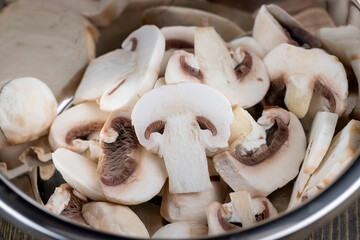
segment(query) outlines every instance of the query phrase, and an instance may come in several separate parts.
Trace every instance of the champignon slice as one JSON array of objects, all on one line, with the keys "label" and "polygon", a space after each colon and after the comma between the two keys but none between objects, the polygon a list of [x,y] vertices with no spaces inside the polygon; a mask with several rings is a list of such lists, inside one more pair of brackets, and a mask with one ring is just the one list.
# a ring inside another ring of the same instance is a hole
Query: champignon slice
[{"label": "champignon slice", "polygon": [[[260,101],[265,95],[269,86],[269,80],[266,69],[261,59],[254,54],[240,47],[234,51],[229,52],[227,45],[215,31],[211,26],[206,28],[197,28],[195,31],[195,56],[182,51],[176,52],[170,59],[166,70],[165,77],[166,83],[175,83],[189,81],[203,83],[215,88],[226,96],[232,105],[239,105],[245,108],[251,107]],[[248,94],[251,92],[257,92],[257,94]]]},{"label": "champignon slice", "polygon": [[[160,69],[159,76],[165,76],[166,70],[168,68],[168,64],[170,59],[172,56],[172,55],[176,54],[177,50],[178,51],[180,50],[178,49],[171,48],[173,49],[166,50],[163,57]],[[188,53],[194,53],[194,49],[192,48],[181,49]],[[170,64],[169,66],[173,65],[174,64]]]},{"label": "champignon slice", "polygon": [[154,88],[158,88],[164,85],[166,85],[165,78],[163,77],[159,78],[155,83]]},{"label": "champignon slice", "polygon": [[53,94],[46,84],[35,78],[25,77],[27,78],[18,78],[11,81],[3,87],[0,93],[0,128],[5,137],[7,142],[11,144],[18,144],[34,140],[44,135],[48,132],[50,126],[56,116],[57,102]]},{"label": "champignon slice", "polygon": [[153,24],[159,27],[172,26],[196,26],[200,27],[207,26],[213,26],[220,35],[227,41],[229,41],[239,36],[245,32],[239,27],[239,26],[232,22],[228,19],[215,14],[196,9],[189,8],[176,6],[157,6],[159,7],[148,8],[143,14],[143,22],[146,24]]},{"label": "champignon slice", "polygon": [[180,239],[178,238],[184,239],[197,238],[206,236],[208,233],[208,227],[205,225],[201,223],[195,222],[197,221],[182,221],[184,222],[179,222],[173,223],[166,225],[158,230],[152,237],[152,238],[161,239]]},{"label": "champignon slice", "polygon": [[80,193],[73,189],[69,184],[65,183],[56,188],[54,192],[50,197],[45,207],[45,208],[49,210],[57,215],[63,216],[73,221],[77,222],[81,224],[87,225],[81,213],[83,205],[87,203],[87,198]]},{"label": "champignon slice", "polygon": [[248,36],[244,36],[233,40],[228,43],[229,47],[234,51],[238,48],[240,47],[251,52],[255,54],[261,59],[263,59],[266,54],[266,53],[262,46],[253,38]]},{"label": "champignon slice", "polygon": [[299,24],[301,24],[303,28],[311,34],[313,35],[320,29],[324,27],[335,27],[335,24],[333,20],[325,9],[316,7],[312,7],[314,8],[309,8],[302,11],[296,14],[294,17]]},{"label": "champignon slice", "polygon": [[292,44],[298,46],[298,45],[312,48],[315,47],[317,48],[321,46],[320,41],[308,32],[290,15],[285,11],[279,7],[275,5],[269,4],[271,5],[263,5],[260,9],[256,17],[253,30],[253,36],[256,41],[264,48],[266,52],[270,52],[274,48],[279,45],[283,43],[287,43]]},{"label": "champignon slice", "polygon": [[163,157],[169,177],[169,188],[171,193],[185,193],[205,191],[212,188],[209,177],[206,154],[206,150],[210,153],[214,153],[222,149],[227,147],[227,141],[230,135],[230,124],[232,121],[232,114],[231,107],[227,99],[221,93],[214,89],[205,85],[196,83],[178,83],[180,84],[165,85],[159,88],[154,89],[145,94],[138,102],[135,106],[132,113],[132,123],[135,129],[136,135],[140,143],[149,150]]},{"label": "champignon slice", "polygon": [[296,199],[301,202],[300,203],[312,198],[319,192],[335,181],[343,172],[346,168],[350,166],[355,159],[359,152],[360,140],[360,121],[355,120],[351,120],[346,126],[346,127],[337,134],[332,141],[328,151],[325,156],[321,163],[314,173],[313,173],[300,197]]},{"label": "champignon slice", "polygon": [[164,36],[166,45],[164,50],[174,49],[193,48],[194,46],[194,31],[196,27],[192,26],[171,26],[169,27],[165,27],[161,28],[161,31]]},{"label": "champignon slice", "polygon": [[55,120],[50,128],[49,141],[51,148],[54,151],[59,148],[65,148],[83,155],[88,158],[97,162],[101,151],[99,143],[99,137],[100,131],[104,124],[109,114],[107,112],[101,111],[96,103],[83,103],[75,106],[61,113]]},{"label": "champignon slice", "polygon": [[100,179],[100,185],[104,195],[107,199],[113,202],[130,205],[137,204],[148,201],[159,193],[167,177],[166,169],[163,161],[158,157],[145,149],[138,141],[130,119],[131,111],[120,110],[116,112],[111,113],[100,134],[100,138],[102,153],[98,166],[98,172]]},{"label": "champignon slice", "polygon": [[[346,74],[344,67],[339,61],[337,57],[328,54],[324,51],[319,49],[305,49],[284,43],[274,49],[264,57],[264,62],[268,70],[272,87],[270,89],[266,97],[266,105],[272,105],[276,94],[280,89],[275,90],[277,86],[286,87],[286,91],[284,100],[287,108],[299,118],[303,118],[308,111],[310,102],[314,91],[322,95],[328,102],[328,111],[336,113],[340,116],[344,113],[345,109],[348,92],[348,86]],[[313,64],[314,61],[320,64]]]},{"label": "champignon slice", "polygon": [[149,234],[146,228],[137,215],[128,207],[104,202],[92,202],[84,205],[82,209],[82,214],[87,223],[92,227],[96,229],[125,236],[135,237],[140,238],[149,238]]},{"label": "champignon slice", "polygon": [[52,155],[53,162],[56,168],[61,174],[65,181],[74,188],[84,195],[93,200],[106,200],[101,190],[99,179],[96,172],[96,163],[86,158],[79,154],[64,148],[58,148]]},{"label": "champignon slice", "polygon": [[205,224],[207,223],[206,215],[205,210],[207,205],[215,201],[219,202],[223,202],[228,192],[228,187],[226,183],[221,179],[219,175],[215,170],[213,166],[212,160],[208,160],[209,171],[210,179],[213,188],[207,191],[199,192],[195,193],[173,194],[169,192],[168,183],[166,186],[163,196],[161,204],[160,214],[169,222],[190,221],[194,221]]},{"label": "champignon slice", "polygon": [[92,61],[87,69],[74,97],[74,104],[86,101],[99,101],[100,109],[106,111],[113,111],[117,109],[128,107],[132,107],[136,102],[144,93],[153,88],[154,84],[157,79],[165,47],[165,43],[163,35],[157,27],[147,25],[140,28],[130,34],[122,43],[122,48],[106,54]]},{"label": "champignon slice", "polygon": [[262,117],[257,122],[267,131],[266,143],[259,148],[254,152],[243,154],[239,151],[228,151],[215,155],[213,159],[215,168],[225,182],[235,191],[242,189],[246,189],[250,192],[252,196],[266,196],[278,188],[282,187],[291,180],[298,174],[300,165],[304,157],[306,148],[306,141],[305,134],[300,122],[295,115],[280,108],[268,108],[263,111]]},{"label": "champignon slice", "polygon": [[334,134],[337,121],[338,117],[337,114],[326,112],[318,112],[316,116],[313,121],[309,137],[308,145],[303,163],[301,169],[294,185],[291,197],[289,204],[288,209],[290,209],[296,206],[301,195],[309,179],[318,167],[323,159],[329,147]]}]

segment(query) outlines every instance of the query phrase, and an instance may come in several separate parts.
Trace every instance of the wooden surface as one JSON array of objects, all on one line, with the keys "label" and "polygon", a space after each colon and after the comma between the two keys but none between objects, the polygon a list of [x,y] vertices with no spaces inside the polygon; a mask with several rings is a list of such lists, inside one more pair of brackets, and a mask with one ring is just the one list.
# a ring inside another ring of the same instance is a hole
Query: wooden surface
[{"label": "wooden surface", "polygon": [[[320,228],[309,236],[304,239],[309,240],[360,240],[360,199],[359,199],[351,205],[346,211],[331,221],[323,227]],[[0,217],[0,239],[23,240],[35,240],[36,238],[32,236],[26,234],[5,220]]]}]

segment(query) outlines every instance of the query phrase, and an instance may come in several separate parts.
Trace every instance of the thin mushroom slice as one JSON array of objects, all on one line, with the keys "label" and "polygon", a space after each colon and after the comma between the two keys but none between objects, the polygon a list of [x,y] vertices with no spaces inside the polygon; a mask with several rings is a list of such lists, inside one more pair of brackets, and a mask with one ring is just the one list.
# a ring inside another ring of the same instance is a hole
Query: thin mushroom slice
[{"label": "thin mushroom slice", "polygon": [[117,109],[128,107],[132,107],[142,95],[153,87],[157,79],[165,47],[165,43],[163,35],[157,27],[146,25],[131,33],[122,43],[122,48],[106,54],[92,61],[87,69],[74,97],[74,104],[86,101],[98,101],[101,110],[108,111],[113,111]]},{"label": "thin mushroom slice", "polygon": [[215,155],[213,159],[215,168],[225,182],[235,191],[242,189],[246,189],[250,192],[252,196],[266,196],[295,178],[299,171],[299,168],[305,154],[306,146],[306,141],[305,134],[300,122],[295,115],[280,108],[266,108],[258,122],[266,131],[266,144],[261,145],[256,151],[246,152],[242,152],[235,149],[235,151],[226,151]]},{"label": "thin mushroom slice", "polygon": [[309,8],[302,11],[296,14],[294,17],[303,27],[306,30],[310,33],[314,35],[320,28],[327,27],[335,27],[335,23],[334,22],[326,10],[322,8],[315,7],[313,8]]},{"label": "thin mushroom slice", "polygon": [[[270,77],[271,85],[270,89],[265,98],[265,105],[273,105],[277,93],[286,87],[284,101],[287,108],[299,118],[303,118],[308,111],[314,90],[327,100],[327,111],[336,113],[340,116],[344,113],[345,109],[348,92],[348,86],[346,74],[344,67],[335,56],[331,55],[320,49],[305,49],[284,43],[280,45],[267,54],[264,60],[266,66]],[[320,63],[314,66],[313,61]],[[297,59],[303,59],[300,61]]]},{"label": "thin mushroom slice", "polygon": [[165,50],[174,49],[193,48],[194,46],[194,31],[196,27],[194,26],[172,26],[168,27],[164,27],[160,29],[165,38],[165,44],[166,42]]},{"label": "thin mushroom slice", "polygon": [[160,6],[147,9],[143,14],[143,22],[146,24],[154,24],[159,27],[172,26],[196,26],[200,27],[205,26],[213,26],[220,35],[227,41],[229,41],[239,36],[245,32],[239,27],[239,26],[232,22],[228,19],[215,14],[196,9],[174,6]]},{"label": "thin mushroom slice", "polygon": [[206,152],[213,154],[227,147],[227,141],[230,135],[230,124],[232,121],[232,114],[231,107],[227,99],[221,93],[214,89],[205,85],[197,83],[180,83],[178,84],[165,85],[159,88],[154,89],[145,94],[134,107],[131,118],[135,129],[136,135],[141,145],[153,152],[164,158],[165,163],[169,178],[169,187],[171,193],[185,193],[205,191],[212,188],[209,177],[207,163]]},{"label": "thin mushroom slice", "polygon": [[26,77],[12,80],[3,87],[0,94],[0,128],[5,137],[7,142],[11,144],[18,144],[34,140],[44,135],[48,132],[50,126],[56,116],[57,101],[48,86],[38,79],[34,78]]},{"label": "thin mushroom slice", "polygon": [[291,197],[289,204],[288,209],[295,207],[307,183],[311,176],[315,171],[318,167],[323,159],[329,147],[334,134],[336,125],[338,118],[337,114],[326,112],[318,112],[313,121],[309,137],[308,145],[303,163],[301,169],[297,178],[294,185]]},{"label": "thin mushroom slice", "polygon": [[55,120],[50,128],[49,141],[51,148],[54,151],[59,148],[65,148],[81,154],[90,159],[97,162],[101,152],[99,141],[99,134],[109,114],[107,112],[101,111],[96,103],[83,103],[75,106],[61,113]]},{"label": "thin mushroom slice", "polygon": [[325,188],[335,181],[351,163],[355,160],[355,156],[359,154],[360,138],[360,121],[355,120],[351,120],[334,138],[331,143],[329,149],[324,158],[319,166],[310,178],[302,194],[298,199],[300,203],[312,198],[323,189]]},{"label": "thin mushroom slice", "polygon": [[56,188],[54,192],[50,197],[46,205],[45,204],[45,208],[57,215],[63,216],[71,220],[79,223],[85,225],[87,225],[82,215],[82,209],[83,205],[87,203],[88,201],[87,197],[83,195],[71,187],[69,184],[65,183]]},{"label": "thin mushroom slice", "polygon": [[199,223],[195,221],[183,221],[181,222],[172,223],[167,225],[166,225],[158,230],[152,237],[152,238],[161,239],[180,239],[178,238],[184,239],[197,238],[206,236],[208,233],[208,228],[205,224]]},{"label": "thin mushroom slice", "polygon": [[271,5],[263,5],[260,9],[256,17],[253,30],[253,36],[256,41],[264,48],[266,52],[269,52],[277,46],[283,43],[287,43],[292,44],[298,46],[303,46],[313,48],[317,48],[321,46],[321,44],[319,40],[308,32],[290,15],[285,11],[279,7],[275,5],[269,4]]},{"label": "thin mushroom slice", "polygon": [[100,138],[102,153],[98,166],[98,172],[100,180],[100,185],[104,195],[109,200],[116,203],[131,205],[137,204],[148,201],[159,193],[164,184],[167,177],[166,169],[163,161],[158,157],[147,150],[138,141],[130,119],[131,111],[120,110],[116,112],[111,113],[100,134]]},{"label": "thin mushroom slice", "polygon": [[52,155],[53,162],[56,168],[61,174],[65,181],[74,188],[87,197],[91,199],[100,201],[105,200],[105,198],[101,190],[99,179],[96,172],[96,163],[90,160],[79,154],[64,148],[58,148]]},{"label": "thin mushroom slice", "polygon": [[244,36],[233,40],[228,43],[229,47],[234,51],[238,48],[241,47],[255,54],[261,59],[262,59],[265,57],[266,53],[263,47],[253,38],[248,36]]},{"label": "thin mushroom slice", "polygon": [[149,234],[146,228],[142,222],[136,214],[128,207],[109,203],[103,202],[92,202],[84,205],[82,209],[82,214],[86,222],[92,227],[96,229],[125,236],[135,237],[140,238],[149,238]]}]

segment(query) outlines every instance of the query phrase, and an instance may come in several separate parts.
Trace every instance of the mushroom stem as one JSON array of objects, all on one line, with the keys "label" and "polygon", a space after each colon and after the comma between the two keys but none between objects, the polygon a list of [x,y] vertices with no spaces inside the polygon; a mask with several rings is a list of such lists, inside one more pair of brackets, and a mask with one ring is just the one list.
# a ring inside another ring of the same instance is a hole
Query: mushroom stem
[{"label": "mushroom stem", "polygon": [[173,116],[168,118],[165,127],[163,135],[164,139],[162,147],[160,151],[164,158],[169,177],[169,189],[170,193],[185,193],[206,191],[212,188],[211,181],[210,183],[205,148],[200,133],[200,128],[194,117],[191,113],[185,112],[185,113]]},{"label": "mushroom stem", "polygon": [[32,169],[32,167],[29,167],[27,164],[23,164],[13,169],[9,170],[6,171],[6,176],[8,180],[10,180],[15,179],[15,178],[25,174],[26,173],[30,172]]}]

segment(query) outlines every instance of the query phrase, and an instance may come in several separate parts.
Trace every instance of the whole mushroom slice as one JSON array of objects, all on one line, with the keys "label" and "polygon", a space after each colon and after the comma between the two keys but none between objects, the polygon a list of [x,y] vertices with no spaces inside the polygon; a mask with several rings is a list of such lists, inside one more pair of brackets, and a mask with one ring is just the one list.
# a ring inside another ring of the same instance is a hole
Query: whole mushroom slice
[{"label": "whole mushroom slice", "polygon": [[165,38],[165,50],[174,49],[193,48],[194,46],[194,31],[196,27],[194,26],[168,26],[170,27],[165,27],[161,28],[161,32],[162,32]]},{"label": "whole mushroom slice", "polygon": [[215,14],[196,9],[189,8],[176,6],[159,6],[157,7],[150,8],[143,12],[143,22],[146,24],[154,24],[159,27],[172,26],[196,26],[200,27],[209,26],[213,26],[220,35],[227,41],[229,41],[239,36],[245,32],[239,27],[239,26],[232,22],[228,19]]},{"label": "whole mushroom slice", "polygon": [[58,215],[66,217],[71,220],[77,222],[81,224],[87,225],[82,215],[82,209],[83,205],[87,203],[88,201],[87,197],[86,197],[71,187],[69,184],[65,183],[56,188],[54,192],[50,197],[45,207],[45,208]]},{"label": "whole mushroom slice", "polygon": [[261,59],[263,59],[266,54],[266,53],[263,47],[253,38],[248,36],[244,36],[233,40],[228,43],[228,46],[234,51],[236,51],[237,48],[241,47],[255,54]]},{"label": "whole mushroom slice", "polygon": [[[284,43],[280,45],[267,54],[264,60],[266,66],[270,77],[271,86],[265,98],[265,105],[273,105],[278,94],[286,87],[284,101],[287,108],[299,118],[303,118],[308,111],[314,90],[327,100],[327,111],[336,113],[340,116],[344,113],[345,109],[348,92],[348,86],[346,74],[344,67],[335,56],[331,55],[320,49],[305,49]],[[314,66],[313,61],[319,62]]]},{"label": "whole mushroom slice", "polygon": [[52,155],[53,162],[56,168],[61,174],[65,181],[71,186],[87,197],[93,200],[101,201],[106,200],[101,190],[99,179],[96,172],[97,165],[92,161],[79,154],[64,148],[58,148]]},{"label": "whole mushroom slice", "polygon": [[333,20],[325,9],[317,7],[312,7],[314,8],[309,8],[302,11],[296,14],[294,17],[302,26],[304,29],[313,35],[320,29],[324,27],[335,27],[335,24]]},{"label": "whole mushroom slice", "polygon": [[178,84],[165,85],[159,88],[154,89],[145,94],[137,103],[134,107],[131,118],[135,129],[136,135],[141,145],[153,152],[164,158],[165,164],[169,177],[169,189],[170,193],[187,193],[205,191],[212,188],[210,181],[207,164],[206,151],[209,153],[214,153],[227,147],[227,141],[230,135],[230,126],[233,117],[230,104],[223,94],[212,88],[202,84],[196,83],[180,83]]},{"label": "whole mushroom slice", "polygon": [[303,202],[314,197],[318,193],[336,180],[343,172],[346,168],[350,166],[359,152],[360,140],[360,121],[355,120],[351,120],[334,138],[331,143],[329,149],[324,158],[319,166],[310,178],[304,190],[299,198],[297,198],[297,201]]},{"label": "whole mushroom slice", "polygon": [[300,122],[295,115],[283,109],[275,107],[276,108],[266,108],[258,122],[266,131],[266,143],[262,145],[255,151],[242,151],[242,149],[237,148],[217,154],[213,159],[215,168],[225,182],[235,191],[242,189],[246,189],[250,192],[252,196],[266,196],[277,189],[283,186],[298,175],[300,165],[304,157],[306,148],[306,140],[304,131]]},{"label": "whole mushroom slice", "polygon": [[221,204],[218,202],[214,202],[207,206],[206,211],[209,229],[209,235],[218,235],[236,229],[249,227],[256,224],[258,222],[277,216],[277,211],[268,199],[264,197],[251,197],[250,193],[245,190],[240,190],[236,192],[230,193],[231,202],[223,204]]},{"label": "whole mushroom slice", "polygon": [[161,239],[180,239],[178,238],[184,239],[197,238],[206,236],[208,233],[208,228],[205,224],[199,223],[195,221],[183,221],[181,222],[172,223],[167,225],[166,225],[158,230],[152,237],[152,238]]},{"label": "whole mushroom slice", "polygon": [[142,95],[153,87],[157,79],[165,47],[165,43],[163,35],[156,26],[147,25],[140,28],[133,32],[126,38],[122,44],[122,48],[106,54],[92,61],[87,69],[74,97],[74,104],[86,101],[92,101],[96,100],[99,104],[102,111],[113,111],[121,108],[132,107]]},{"label": "whole mushroom slice", "polygon": [[92,202],[84,205],[82,209],[82,214],[86,222],[92,227],[96,229],[125,236],[135,237],[142,238],[149,238],[149,234],[146,228],[142,222],[136,214],[128,207],[109,203],[103,202]]},{"label": "whole mushroom slice", "polygon": [[137,204],[148,201],[159,193],[164,184],[167,177],[166,169],[163,161],[157,156],[145,149],[138,141],[130,119],[131,111],[120,110],[122,111],[112,112],[106,122],[100,134],[100,139],[102,152],[97,170],[100,178],[100,186],[105,197],[112,202],[129,205]]},{"label": "whole mushroom slice", "polygon": [[281,8],[275,5],[269,4],[271,5],[263,5],[260,9],[256,17],[253,29],[253,36],[256,41],[264,48],[266,52],[270,52],[274,48],[279,45],[283,43],[287,43],[292,44],[297,46],[301,46],[313,48],[317,48],[321,46],[321,42],[315,37],[304,29],[294,18]]},{"label": "whole mushroom slice", "polygon": [[83,155],[88,158],[97,162],[101,152],[99,141],[99,134],[109,114],[106,112],[100,110],[98,104],[89,102],[87,103],[82,103],[62,112],[54,121],[50,129],[49,138],[49,142],[52,150],[54,151],[59,148],[65,148]]},{"label": "whole mushroom slice", "polygon": [[294,185],[291,197],[289,204],[288,209],[295,207],[309,179],[318,167],[323,159],[329,147],[335,131],[336,125],[338,118],[337,114],[333,113],[325,112],[318,112],[315,117],[312,125],[309,137],[308,145],[303,163],[301,169],[297,178]]},{"label": "whole mushroom slice", "polygon": [[[195,56],[183,51],[175,52],[169,61],[165,76],[165,80],[167,84],[187,81],[203,83],[215,88],[225,95],[232,105],[239,105],[245,108],[251,107],[260,101],[265,95],[269,87],[269,78],[264,64],[259,57],[243,48],[238,48],[234,51],[230,52],[227,45],[215,31],[211,26],[204,28],[197,28],[195,31]],[[251,92],[257,92],[257,94],[248,94]]]},{"label": "whole mushroom slice", "polygon": [[0,93],[0,127],[5,139],[0,142],[7,142],[11,144],[18,144],[34,140],[48,133],[49,128],[57,114],[56,110],[57,106],[57,102],[52,92],[47,85],[38,79],[29,77],[15,79],[6,84],[2,89]]}]

